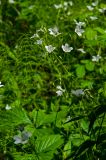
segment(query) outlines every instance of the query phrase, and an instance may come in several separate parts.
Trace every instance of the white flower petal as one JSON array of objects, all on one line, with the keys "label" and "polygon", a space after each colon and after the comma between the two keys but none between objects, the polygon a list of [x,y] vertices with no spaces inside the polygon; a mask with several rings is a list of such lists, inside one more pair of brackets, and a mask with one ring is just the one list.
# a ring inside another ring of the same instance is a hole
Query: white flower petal
[{"label": "white flower petal", "polygon": [[1,87],[5,86],[1,84],[1,80],[0,82],[0,87]]},{"label": "white flower petal", "polygon": [[106,8],[102,8],[98,9],[100,13],[104,13],[106,10]]},{"label": "white flower petal", "polygon": [[95,56],[92,56],[92,61],[94,62],[98,62],[101,58],[101,56],[99,55]]},{"label": "white flower petal", "polygon": [[92,20],[96,20],[99,19],[95,16],[90,16],[89,18]]},{"label": "white flower petal", "polygon": [[65,93],[65,89],[61,89],[63,88],[59,85],[55,88],[57,88],[56,94],[58,95],[56,96],[61,96],[63,93],[64,91]]},{"label": "white flower petal", "polygon": [[59,33],[58,28],[56,26],[53,28],[49,28],[48,30],[50,35],[57,36],[62,33]]},{"label": "white flower petal", "polygon": [[94,1],[96,2],[92,2],[92,6],[94,6],[94,7],[98,5],[98,1]]},{"label": "white flower petal", "polygon": [[43,41],[40,39],[41,40],[37,40],[36,43],[36,44],[41,45],[42,45]]},{"label": "white flower petal", "polygon": [[48,46],[45,46],[46,51],[50,53],[54,51],[55,49],[56,48],[51,45]]},{"label": "white flower petal", "polygon": [[6,110],[10,110],[11,108],[12,107],[7,104],[5,108]]},{"label": "white flower petal", "polygon": [[83,36],[81,35],[85,32],[84,29],[79,28],[81,27],[76,26],[75,31],[78,35],[79,36]]},{"label": "white flower petal", "polygon": [[95,9],[91,6],[87,6],[87,8],[90,12],[91,11]]},{"label": "white flower petal", "polygon": [[57,9],[63,8],[62,4],[54,4],[54,7]]},{"label": "white flower petal", "polygon": [[62,45],[62,50],[65,52],[71,52],[73,49],[73,47],[70,47],[69,44],[66,43],[65,45]]},{"label": "white flower petal", "polygon": [[15,135],[13,138],[14,140],[14,144],[18,144],[22,143],[22,140],[20,136],[19,135]]},{"label": "white flower petal", "polygon": [[9,3],[13,4],[14,2],[15,4],[14,0],[9,0]]},{"label": "white flower petal", "polygon": [[64,93],[60,90],[58,90],[57,92],[56,90],[57,96],[60,96]]},{"label": "white flower petal", "polygon": [[82,89],[78,89],[76,90],[71,90],[71,93],[76,96],[79,97],[80,95],[84,95],[84,91]]},{"label": "white flower petal", "polygon": [[82,53],[86,53],[83,48],[78,48],[80,49],[76,49]]}]

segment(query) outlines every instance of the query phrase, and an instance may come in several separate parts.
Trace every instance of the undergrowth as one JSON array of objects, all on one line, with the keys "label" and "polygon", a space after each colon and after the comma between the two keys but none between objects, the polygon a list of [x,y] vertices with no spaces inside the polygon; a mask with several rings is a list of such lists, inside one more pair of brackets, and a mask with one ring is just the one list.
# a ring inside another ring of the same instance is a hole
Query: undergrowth
[{"label": "undergrowth", "polygon": [[106,154],[106,102],[106,53],[105,55],[106,47],[105,45],[106,41],[106,25],[105,21],[106,7],[105,1],[73,1],[57,0],[49,1],[21,1],[1,0],[0,10],[1,14],[0,19],[0,99],[0,160],[57,160],[105,160]]}]

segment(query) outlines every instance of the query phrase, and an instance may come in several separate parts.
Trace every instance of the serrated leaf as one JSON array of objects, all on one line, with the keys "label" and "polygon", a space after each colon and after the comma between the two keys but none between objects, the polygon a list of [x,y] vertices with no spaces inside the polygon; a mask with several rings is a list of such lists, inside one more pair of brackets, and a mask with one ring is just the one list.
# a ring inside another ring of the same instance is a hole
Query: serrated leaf
[{"label": "serrated leaf", "polygon": [[40,160],[45,160],[43,159],[50,160],[53,158],[53,154],[55,153],[57,148],[63,143],[63,141],[60,135],[50,135],[48,136],[44,136],[37,139],[35,145],[36,143],[35,147],[37,154]]},{"label": "serrated leaf", "polygon": [[63,110],[63,111],[56,112],[52,112],[48,114],[44,112],[46,111],[44,110],[38,110],[40,111],[33,110],[33,113],[32,111],[31,115],[33,119],[34,123],[36,123],[37,126],[41,126],[42,125],[53,123],[53,122],[57,124],[55,125],[60,125],[62,120],[64,119],[62,118],[66,118],[65,117],[67,113],[67,112]]},{"label": "serrated leaf", "polygon": [[13,108],[7,111],[1,111],[0,114],[0,128],[3,130],[5,130],[13,128],[17,126],[17,125],[24,124],[31,124],[31,122],[24,109],[23,109],[19,107],[15,107],[17,108]]}]

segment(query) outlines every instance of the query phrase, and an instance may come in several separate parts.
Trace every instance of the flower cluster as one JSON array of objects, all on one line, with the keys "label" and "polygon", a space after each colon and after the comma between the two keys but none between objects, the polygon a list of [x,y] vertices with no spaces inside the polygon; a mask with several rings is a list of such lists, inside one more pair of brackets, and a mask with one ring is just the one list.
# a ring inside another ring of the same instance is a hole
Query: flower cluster
[{"label": "flower cluster", "polygon": [[62,4],[54,4],[54,7],[57,9],[61,9],[64,8],[62,9],[67,10],[69,6],[73,6],[73,2],[71,1],[64,1],[64,3]]},{"label": "flower cluster", "polygon": [[90,7],[90,5],[87,6],[87,9],[90,11],[94,10],[94,6],[95,8],[98,4],[98,1],[94,1],[96,2],[92,2]]}]

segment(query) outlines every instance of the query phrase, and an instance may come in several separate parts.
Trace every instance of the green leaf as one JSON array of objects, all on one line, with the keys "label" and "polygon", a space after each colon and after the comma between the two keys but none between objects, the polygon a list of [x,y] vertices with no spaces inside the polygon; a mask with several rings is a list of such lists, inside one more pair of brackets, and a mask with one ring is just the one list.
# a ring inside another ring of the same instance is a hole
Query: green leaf
[{"label": "green leaf", "polygon": [[96,27],[95,30],[102,34],[106,34],[105,30],[100,27]]},{"label": "green leaf", "polygon": [[77,133],[70,135],[70,139],[73,145],[76,146],[80,146],[84,141],[85,140],[89,139],[88,138],[88,136],[84,135],[82,136],[81,134]]},{"label": "green leaf", "polygon": [[80,155],[84,154],[88,149],[94,146],[95,142],[96,141],[87,140],[86,141],[82,143],[78,149],[79,150],[76,150],[74,157],[73,155],[73,160],[77,160],[75,159]]},{"label": "green leaf", "polygon": [[95,40],[97,35],[97,32],[91,28],[86,28],[85,35],[87,40]]},{"label": "green leaf", "polygon": [[53,154],[55,153],[57,148],[63,143],[63,141],[60,135],[50,135],[48,136],[44,136],[37,139],[35,143],[36,144],[35,147],[37,154],[37,155],[39,158],[39,160],[45,160],[43,159],[47,160],[51,160],[53,158]]},{"label": "green leaf", "polygon": [[33,110],[32,114],[31,112],[31,116],[33,119],[34,123],[38,126],[39,126],[52,123],[54,122],[55,124],[59,126],[60,124],[61,126],[61,122],[63,119],[63,117],[64,119],[67,113],[67,111],[62,110],[64,111],[54,112],[48,113],[50,114],[45,113],[45,110],[37,110],[39,111]]},{"label": "green leaf", "polygon": [[82,65],[78,65],[78,67],[76,69],[76,73],[78,78],[83,78],[85,75],[85,67]]},{"label": "green leaf", "polygon": [[38,158],[31,154],[25,154],[21,155],[23,154],[21,153],[17,152],[19,153],[13,153],[14,160],[38,160]]},{"label": "green leaf", "polygon": [[14,53],[10,51],[10,48],[6,45],[4,43],[0,42],[0,46],[4,48],[5,50],[5,54],[6,52],[8,56],[15,61],[17,61],[17,59]]},{"label": "green leaf", "polygon": [[87,88],[91,89],[93,85],[94,82],[92,81],[87,80],[83,80],[81,83],[81,88]]},{"label": "green leaf", "polygon": [[16,80],[12,74],[9,70],[5,70],[3,73],[3,78],[6,83],[6,90],[10,89],[9,90],[11,89],[16,95],[18,99],[18,101],[21,97],[21,92],[18,86],[18,84]]},{"label": "green leaf", "polygon": [[104,83],[104,87],[103,92],[105,98],[106,96],[106,82]]},{"label": "green leaf", "polygon": [[89,62],[85,64],[86,69],[89,71],[93,71],[94,69],[95,64],[91,61],[87,61]]},{"label": "green leaf", "polygon": [[87,120],[82,119],[81,121],[80,119],[80,123],[82,128],[85,132],[88,132],[88,129],[89,125],[87,121]]},{"label": "green leaf", "polygon": [[24,124],[31,124],[31,122],[26,113],[25,110],[19,107],[15,107],[17,108],[13,108],[4,112],[5,111],[1,111],[0,114],[0,129],[5,130],[13,128],[17,126],[17,125]]},{"label": "green leaf", "polygon": [[71,144],[72,146],[71,141],[70,139],[65,145],[64,147],[63,154],[63,158],[66,159],[71,153],[71,148],[72,148]]}]

